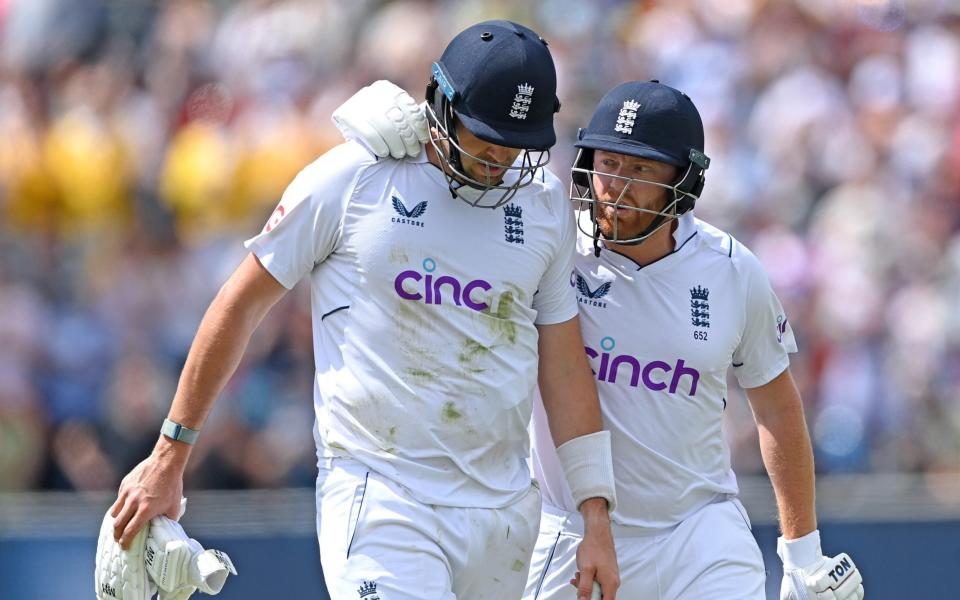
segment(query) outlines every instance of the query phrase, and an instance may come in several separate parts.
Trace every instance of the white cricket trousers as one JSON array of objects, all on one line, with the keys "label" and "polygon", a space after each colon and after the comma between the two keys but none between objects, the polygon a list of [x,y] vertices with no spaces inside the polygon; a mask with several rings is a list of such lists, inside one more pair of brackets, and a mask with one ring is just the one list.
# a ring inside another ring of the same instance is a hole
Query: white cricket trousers
[{"label": "white cricket trousers", "polygon": [[322,568],[331,600],[457,600],[520,600],[526,583],[530,559],[538,532],[541,498],[538,487],[532,484],[528,493],[514,504],[501,509],[448,507],[424,504],[414,499],[406,488],[352,459],[325,459],[320,462],[317,486],[317,525]]},{"label": "white cricket trousers", "polygon": [[[707,505],[676,526],[664,529],[648,529],[614,525],[613,529],[621,582],[617,597],[626,600],[765,600],[765,572],[760,550],[751,532],[749,520],[741,503],[734,498]],[[575,600],[577,591],[569,583],[576,572],[576,550],[584,532],[580,515],[544,505],[541,527],[533,557],[524,600]]]}]

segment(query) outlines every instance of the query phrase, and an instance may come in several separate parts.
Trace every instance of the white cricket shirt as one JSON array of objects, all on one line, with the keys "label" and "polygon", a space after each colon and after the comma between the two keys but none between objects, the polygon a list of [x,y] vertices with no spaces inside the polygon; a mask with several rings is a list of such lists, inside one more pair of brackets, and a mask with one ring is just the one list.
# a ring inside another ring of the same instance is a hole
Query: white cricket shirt
[{"label": "white cricket shirt", "polygon": [[575,218],[558,179],[545,170],[506,205],[492,210],[471,207],[451,195],[441,170],[426,161],[426,152],[408,160],[376,159],[361,145],[351,142],[338,146],[304,169],[289,186],[264,230],[245,244],[279,282],[289,289],[306,275],[310,280],[316,369],[315,398],[318,456],[349,456],[407,487],[419,501],[437,505],[499,507],[517,501],[529,488],[527,429],[538,365],[536,324],[554,324],[571,319],[578,313],[574,291],[568,284],[575,249]]},{"label": "white cricket shirt", "polygon": [[[614,251],[602,248],[599,258],[594,256],[593,240],[581,234],[578,240],[578,254],[569,285],[576,290],[586,351],[597,382],[605,429],[611,432],[618,505],[611,518],[621,525],[656,528],[672,526],[722,495],[739,492],[721,427],[727,400],[727,371],[731,367],[743,388],[765,385],[789,366],[788,354],[797,348],[785,314],[757,258],[734,238],[687,213],[678,220],[674,252],[644,267]],[[534,411],[532,467],[544,493],[545,502],[569,511],[576,511],[550,436],[539,397]]]}]

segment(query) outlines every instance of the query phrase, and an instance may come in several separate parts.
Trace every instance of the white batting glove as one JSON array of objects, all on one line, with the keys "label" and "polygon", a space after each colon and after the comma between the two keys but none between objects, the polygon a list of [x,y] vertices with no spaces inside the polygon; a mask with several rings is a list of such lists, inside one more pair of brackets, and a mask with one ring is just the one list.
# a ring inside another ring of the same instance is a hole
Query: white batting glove
[{"label": "white batting glove", "polygon": [[95,564],[95,590],[97,600],[150,600],[156,591],[156,587],[148,576],[144,560],[148,526],[144,527],[133,539],[128,550],[123,550],[113,536],[114,519],[108,510],[103,519],[98,540]]},{"label": "white batting glove", "polygon": [[204,593],[214,595],[221,591],[229,574],[236,575],[236,571],[229,557],[219,550],[205,550],[196,540],[189,537],[178,522],[160,515],[151,520],[146,540],[145,556],[146,570],[159,589],[159,600],[185,600],[198,590]]},{"label": "white batting glove", "polygon": [[419,155],[423,143],[429,141],[429,130],[425,110],[405,90],[386,80],[378,80],[369,86],[362,88],[335,110],[332,116],[333,121],[345,138],[360,141],[379,157],[391,156],[396,159]]},{"label": "white batting glove", "polygon": [[783,561],[784,571],[779,600],[861,600],[865,597],[861,574],[851,558],[845,552],[833,557],[822,556],[819,531],[815,530],[811,533],[793,540],[786,540],[782,537],[778,538],[777,552]]}]

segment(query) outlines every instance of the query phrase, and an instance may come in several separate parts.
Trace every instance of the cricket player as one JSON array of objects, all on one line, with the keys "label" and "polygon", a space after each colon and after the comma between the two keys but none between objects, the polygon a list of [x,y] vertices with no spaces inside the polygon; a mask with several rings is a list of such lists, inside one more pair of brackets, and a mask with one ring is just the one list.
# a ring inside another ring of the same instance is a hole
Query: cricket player
[{"label": "cricket player", "polygon": [[315,436],[318,449],[317,524],[323,570],[332,600],[506,599],[522,597],[539,523],[542,496],[527,467],[532,391],[539,379],[543,405],[586,530],[580,547],[581,597],[587,598],[595,579],[609,598],[615,598],[619,579],[607,512],[615,506],[609,434],[602,429],[596,391],[583,351],[574,289],[569,286],[577,228],[559,180],[543,168],[555,139],[553,116],[558,109],[555,68],[545,41],[532,30],[508,21],[476,24],[457,35],[434,65],[427,93],[430,132],[417,158],[379,158],[355,141],[338,146],[304,169],[289,186],[262,232],[245,243],[251,253],[225,284],[202,321],[161,436],[153,453],[124,479],[111,513],[116,517],[115,536],[125,545],[154,514],[175,514],[192,441],[263,316],[285,292],[306,276],[311,289],[315,359]]},{"label": "cricket player", "polygon": [[[863,598],[862,576],[846,553],[831,559],[822,555],[815,516],[813,459],[800,397],[789,370],[789,354],[797,348],[785,313],[756,257],[733,237],[697,219],[693,212],[709,166],[700,114],[688,96],[656,81],[624,83],[606,94],[575,144],[580,149],[572,170],[571,199],[580,206],[578,253],[568,284],[577,291],[585,347],[599,390],[604,426],[612,434],[614,471],[619,501],[611,515],[621,574],[620,597],[645,600],[764,599],[765,569],[737,488],[720,422],[727,403],[726,377],[730,368],[747,393],[759,430],[762,455],[777,497],[782,534],[777,547],[786,569],[780,592],[783,600]],[[584,530],[547,427],[547,414],[534,408],[532,466],[544,493],[544,514],[524,599],[557,600],[570,597],[569,582],[578,582],[575,558]],[[371,143],[400,148],[385,119],[369,119],[379,133]],[[384,113],[368,100],[370,114]]]}]

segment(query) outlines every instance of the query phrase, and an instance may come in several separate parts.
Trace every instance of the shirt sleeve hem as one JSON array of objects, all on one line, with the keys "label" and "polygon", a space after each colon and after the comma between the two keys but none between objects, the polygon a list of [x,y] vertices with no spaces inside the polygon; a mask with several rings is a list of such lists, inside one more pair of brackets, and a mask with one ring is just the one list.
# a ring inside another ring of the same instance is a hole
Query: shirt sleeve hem
[{"label": "shirt sleeve hem", "polygon": [[742,377],[738,375],[738,382],[743,389],[750,389],[760,387],[770,382],[785,371],[790,365],[789,357],[785,354],[781,360],[765,370],[760,374],[754,377]]},{"label": "shirt sleeve hem", "polygon": [[300,279],[279,269],[271,260],[271,254],[255,241],[249,240],[244,242],[244,246],[257,257],[260,263],[275,280],[290,291]]},{"label": "shirt sleeve hem", "polygon": [[538,313],[537,317],[534,321],[535,325],[551,325],[565,322],[577,316],[579,311],[575,305],[572,310],[564,311],[558,311],[547,313]]}]

